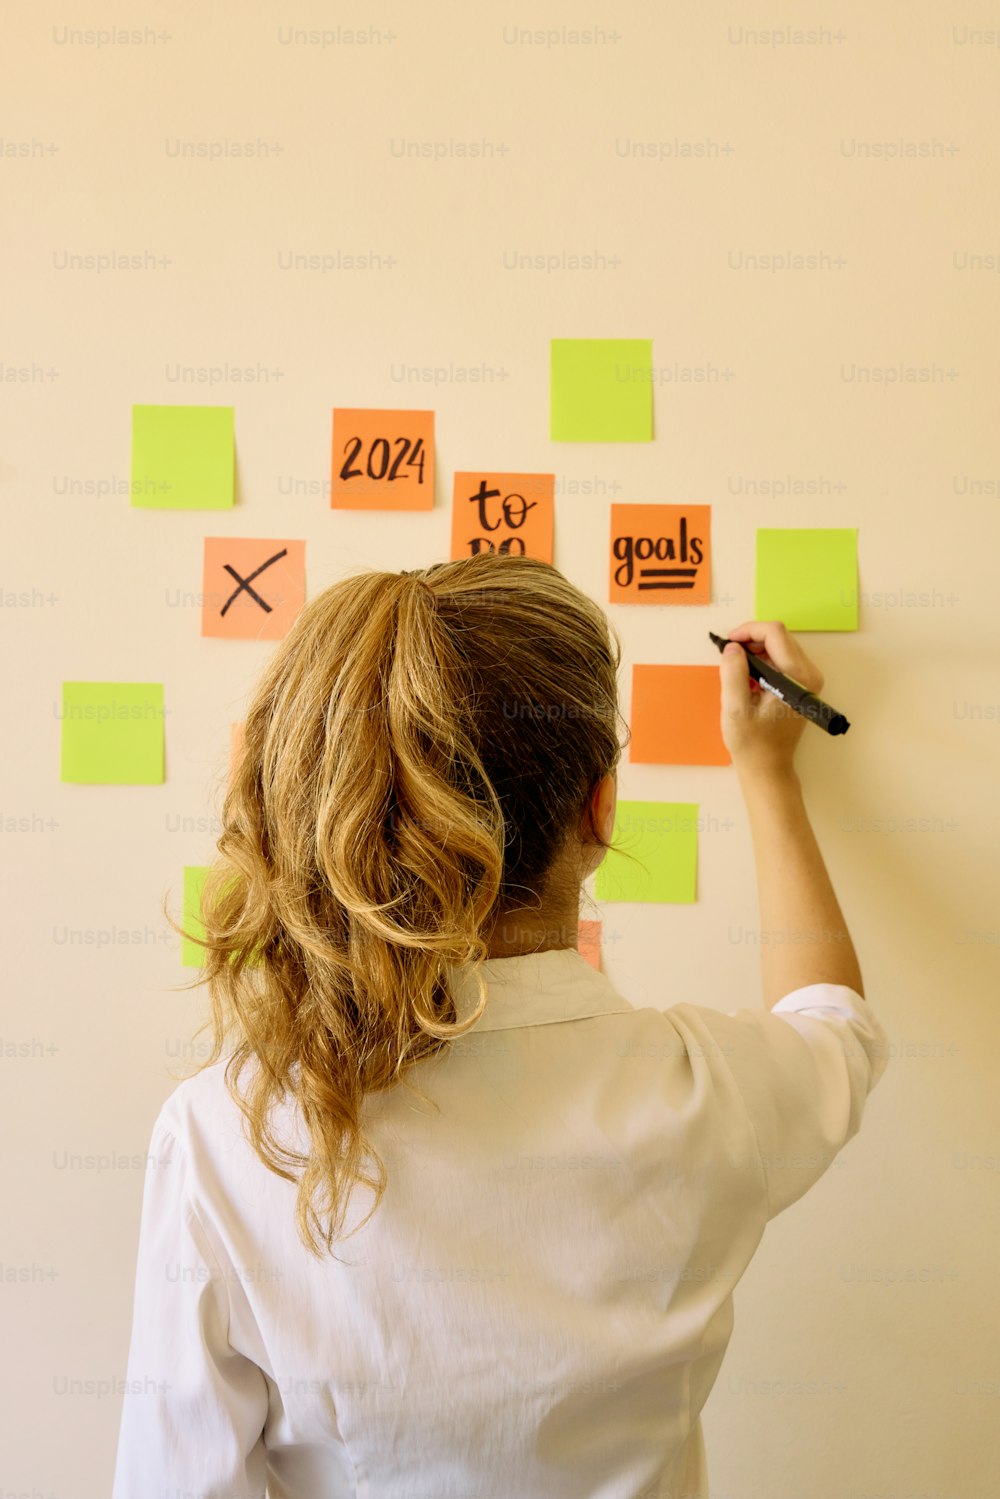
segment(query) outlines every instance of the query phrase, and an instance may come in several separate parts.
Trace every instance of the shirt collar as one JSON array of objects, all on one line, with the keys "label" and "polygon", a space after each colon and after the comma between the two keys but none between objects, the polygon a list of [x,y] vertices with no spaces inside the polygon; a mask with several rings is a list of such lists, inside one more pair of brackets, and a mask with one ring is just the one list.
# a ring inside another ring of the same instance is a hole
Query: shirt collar
[{"label": "shirt collar", "polygon": [[[632,1010],[633,1006],[616,992],[609,979],[597,970],[576,949],[566,948],[484,960],[479,970],[487,986],[486,1010],[472,1030],[495,1030],[552,1023]],[[454,996],[458,1020],[463,1021],[476,1011],[480,992],[471,965],[448,965],[448,979]]]}]

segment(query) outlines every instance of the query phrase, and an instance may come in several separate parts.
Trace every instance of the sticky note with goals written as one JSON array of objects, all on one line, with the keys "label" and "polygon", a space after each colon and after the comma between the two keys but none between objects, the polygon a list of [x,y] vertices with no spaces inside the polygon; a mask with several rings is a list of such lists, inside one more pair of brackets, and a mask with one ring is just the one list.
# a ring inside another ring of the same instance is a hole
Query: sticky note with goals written
[{"label": "sticky note with goals written", "polygon": [[612,850],[606,854],[595,875],[595,898],[599,901],[689,903],[696,901],[698,805],[687,803],[618,800],[616,807]]}]

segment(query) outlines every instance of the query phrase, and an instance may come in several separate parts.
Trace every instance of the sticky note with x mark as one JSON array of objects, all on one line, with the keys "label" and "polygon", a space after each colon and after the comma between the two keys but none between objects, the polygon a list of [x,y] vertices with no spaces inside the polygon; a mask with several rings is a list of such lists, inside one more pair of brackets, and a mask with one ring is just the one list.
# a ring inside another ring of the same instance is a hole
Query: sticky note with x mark
[{"label": "sticky note with x mark", "polygon": [[240,639],[276,640],[285,637],[305,601],[305,541],[207,537],[205,541],[201,636]]}]

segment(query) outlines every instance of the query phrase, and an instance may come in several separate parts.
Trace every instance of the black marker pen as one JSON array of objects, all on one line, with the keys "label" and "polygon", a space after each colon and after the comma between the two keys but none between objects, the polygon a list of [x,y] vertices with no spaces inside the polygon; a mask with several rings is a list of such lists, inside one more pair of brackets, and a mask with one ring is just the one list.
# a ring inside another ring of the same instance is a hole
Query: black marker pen
[{"label": "black marker pen", "polygon": [[741,644],[746,655],[750,674],[759,684],[794,710],[832,735],[845,734],[850,726],[846,717],[822,701],[799,683],[782,673],[749,650],[742,642],[732,642],[709,632],[710,638],[722,652],[728,643]]}]

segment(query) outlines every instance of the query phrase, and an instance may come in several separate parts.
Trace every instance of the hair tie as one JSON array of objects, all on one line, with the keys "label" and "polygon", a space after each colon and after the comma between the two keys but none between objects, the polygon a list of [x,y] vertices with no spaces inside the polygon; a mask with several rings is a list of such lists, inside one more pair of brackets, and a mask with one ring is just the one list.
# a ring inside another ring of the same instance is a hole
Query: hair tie
[{"label": "hair tie", "polygon": [[401,576],[413,579],[417,586],[425,592],[432,601],[436,601],[436,595],[433,590],[424,578],[420,576],[418,570],[402,571]]}]

